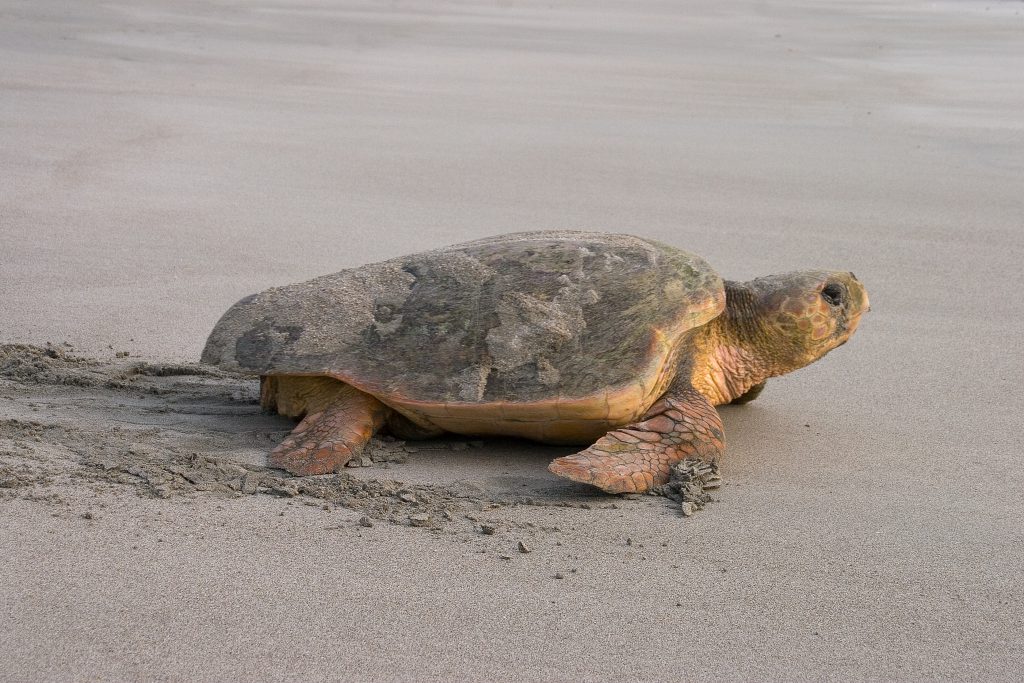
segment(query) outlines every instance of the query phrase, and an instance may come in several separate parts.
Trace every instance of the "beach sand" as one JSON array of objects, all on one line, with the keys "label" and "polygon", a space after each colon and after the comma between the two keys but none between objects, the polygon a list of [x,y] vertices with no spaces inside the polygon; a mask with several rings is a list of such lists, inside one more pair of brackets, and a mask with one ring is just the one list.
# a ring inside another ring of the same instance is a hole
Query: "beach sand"
[{"label": "beach sand", "polygon": [[[1024,4],[1017,2],[579,2],[195,2],[4,2],[0,14],[0,342],[25,345],[0,350],[0,680],[743,680],[1019,679],[1024,666],[1023,368],[1019,348],[1024,332]],[[871,292],[872,308],[852,342],[805,370],[772,381],[757,402],[722,410],[729,446],[717,502],[687,519],[666,498],[609,496],[550,476],[545,464],[570,450],[510,441],[377,442],[372,465],[327,478],[296,481],[262,466],[291,423],[259,412],[255,382],[195,366],[207,334],[226,307],[251,292],[384,258],[501,232],[552,228],[631,232],[695,251],[731,280],[801,268],[853,269]]]}]

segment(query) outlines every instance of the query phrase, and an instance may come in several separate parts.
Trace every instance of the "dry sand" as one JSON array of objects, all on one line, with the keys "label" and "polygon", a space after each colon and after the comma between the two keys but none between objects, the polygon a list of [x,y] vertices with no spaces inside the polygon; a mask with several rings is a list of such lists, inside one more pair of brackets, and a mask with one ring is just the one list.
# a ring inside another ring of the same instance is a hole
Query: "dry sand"
[{"label": "dry sand", "polygon": [[[1019,679],[1024,666],[1022,365],[1019,348],[1024,331],[1024,4],[1017,2],[583,2],[579,3],[175,2],[5,2],[0,6],[0,341],[53,348],[6,348],[0,363],[0,680],[314,680]],[[290,424],[257,411],[252,382],[190,367],[219,314],[242,295],[364,262],[503,231],[555,227],[634,232],[697,251],[732,279],[809,266],[852,269],[870,287],[873,309],[852,342],[813,367],[770,383],[761,400],[723,411],[730,447],[718,503],[685,520],[662,498],[612,498],[556,480],[543,469],[562,450],[509,442],[448,441],[410,452],[395,443],[377,443],[373,466],[315,483],[281,479],[261,459]]]}]

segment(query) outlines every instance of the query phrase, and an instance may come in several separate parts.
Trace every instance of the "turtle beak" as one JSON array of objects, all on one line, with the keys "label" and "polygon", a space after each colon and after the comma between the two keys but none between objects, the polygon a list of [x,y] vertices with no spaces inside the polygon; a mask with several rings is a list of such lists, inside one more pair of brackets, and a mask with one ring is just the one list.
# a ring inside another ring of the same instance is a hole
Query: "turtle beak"
[{"label": "turtle beak", "polygon": [[871,309],[868,293],[852,271],[847,273],[853,282],[856,284],[861,296],[861,312],[869,312]]}]

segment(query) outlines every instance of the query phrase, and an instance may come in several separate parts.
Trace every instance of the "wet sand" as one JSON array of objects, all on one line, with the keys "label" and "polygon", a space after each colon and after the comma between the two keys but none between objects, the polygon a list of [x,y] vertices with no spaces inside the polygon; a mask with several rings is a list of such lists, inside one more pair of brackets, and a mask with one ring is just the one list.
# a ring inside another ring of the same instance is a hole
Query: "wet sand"
[{"label": "wet sand", "polygon": [[[585,3],[565,8],[544,3],[174,3],[163,1],[119,4],[0,3],[0,344],[0,374],[0,680],[401,680],[928,679],[1015,680],[1024,666],[1022,438],[1024,367],[1015,349],[1024,334],[1021,263],[1024,246],[1024,44],[1022,3]],[[772,382],[758,401],[722,411],[730,448],[716,502],[687,519],[665,498],[605,496],[550,476],[545,463],[569,450],[508,441],[375,444],[366,467],[304,482],[264,468],[266,454],[291,424],[258,411],[254,382],[195,366],[208,331],[228,305],[251,292],[383,258],[501,232],[552,227],[636,233],[696,251],[732,280],[808,266],[853,270],[871,292],[872,308],[852,341],[816,365]]]}]

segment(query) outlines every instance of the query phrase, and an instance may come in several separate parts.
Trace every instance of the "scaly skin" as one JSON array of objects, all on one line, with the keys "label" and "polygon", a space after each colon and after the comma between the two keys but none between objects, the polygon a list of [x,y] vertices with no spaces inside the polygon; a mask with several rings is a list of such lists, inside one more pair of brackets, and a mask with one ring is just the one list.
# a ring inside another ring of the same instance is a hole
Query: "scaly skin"
[{"label": "scaly skin", "polygon": [[302,420],[282,443],[270,453],[268,460],[270,465],[300,476],[331,473],[342,467],[355,455],[359,453],[377,430],[383,425],[389,411],[377,399],[337,380],[321,377],[265,377],[260,396],[265,408],[275,407],[280,414],[296,417],[304,414]]},{"label": "scaly skin", "polygon": [[717,412],[704,396],[691,387],[675,389],[649,409],[640,422],[609,432],[586,450],[554,460],[548,469],[556,474],[582,483],[594,485],[609,493],[642,492],[668,481],[671,466],[682,459],[693,456],[714,462],[722,455],[725,445],[722,423]]}]

